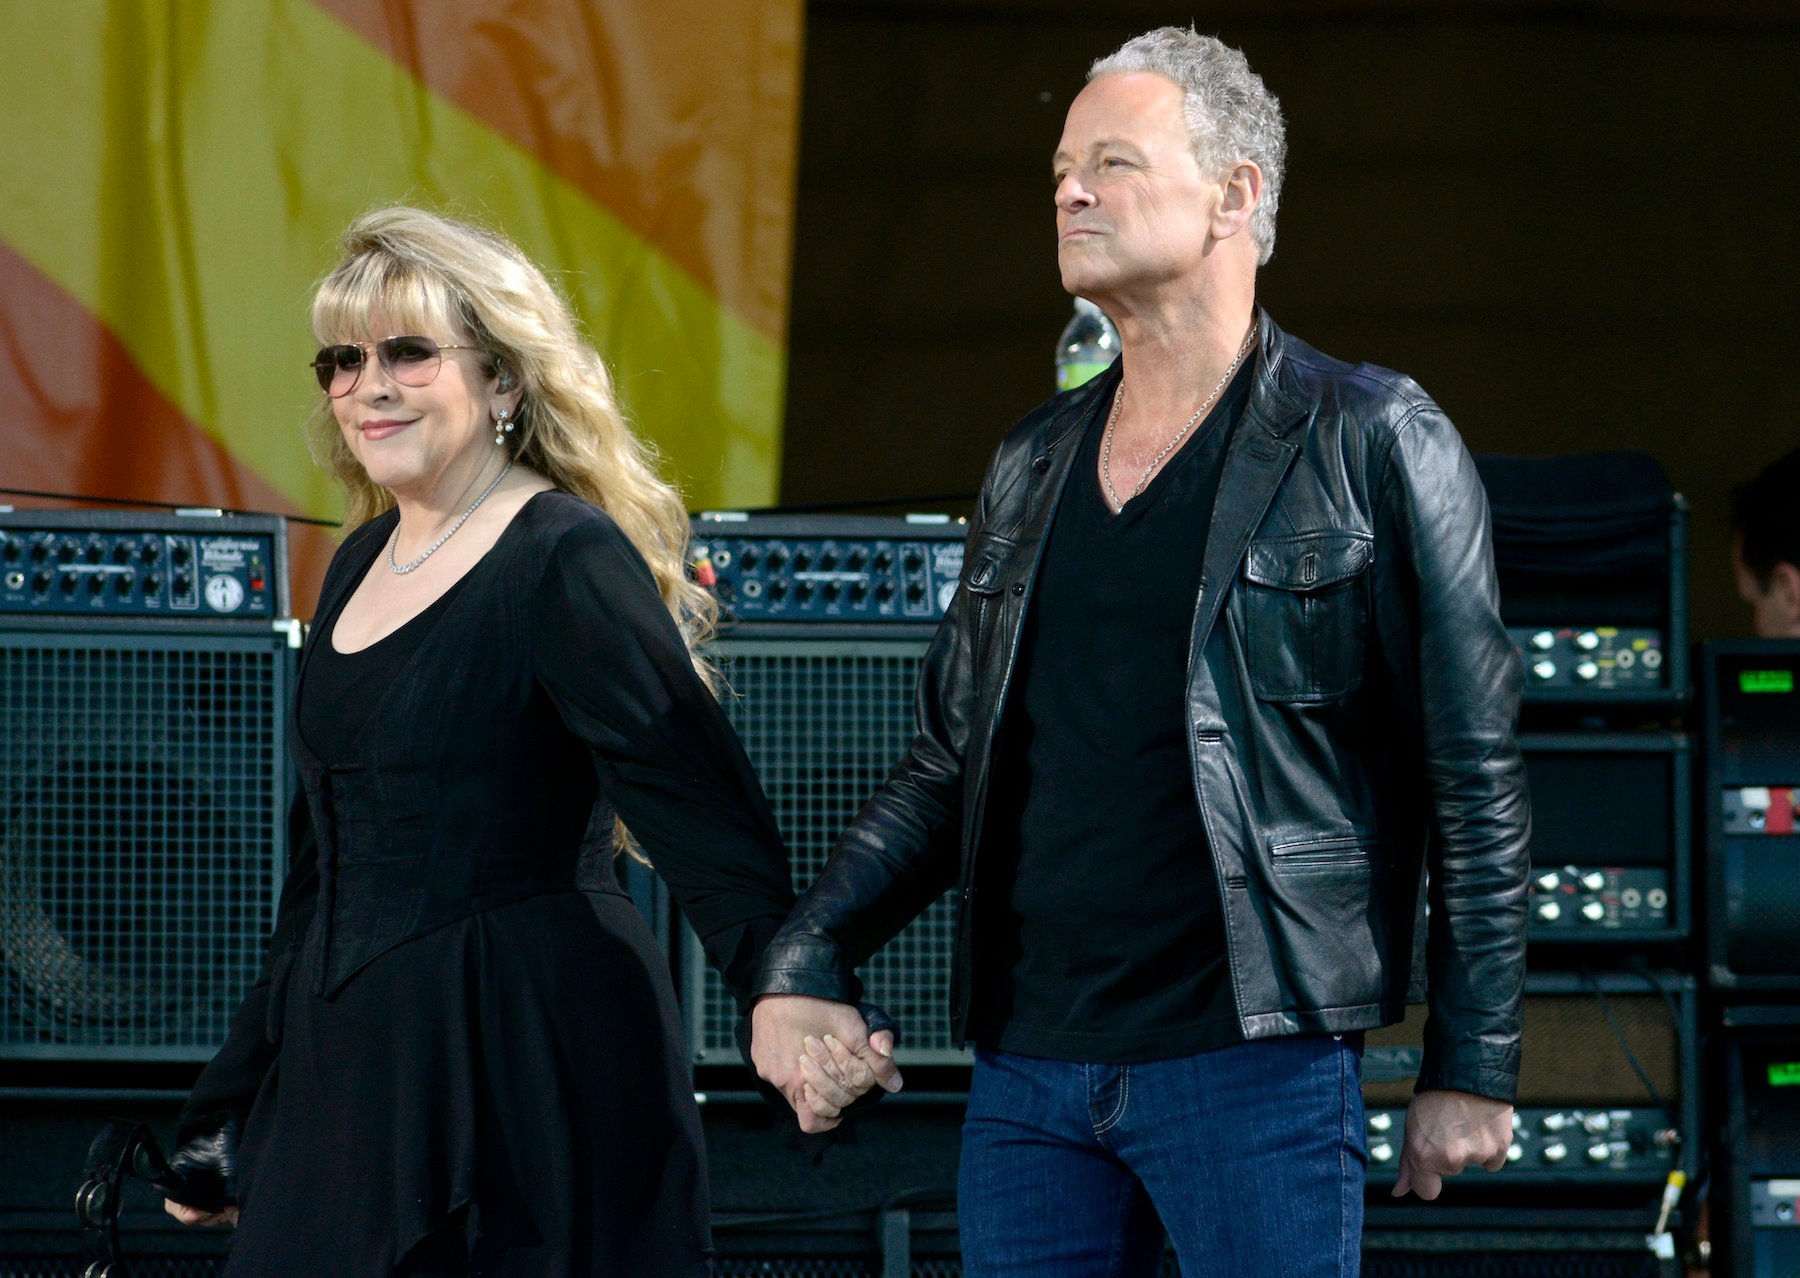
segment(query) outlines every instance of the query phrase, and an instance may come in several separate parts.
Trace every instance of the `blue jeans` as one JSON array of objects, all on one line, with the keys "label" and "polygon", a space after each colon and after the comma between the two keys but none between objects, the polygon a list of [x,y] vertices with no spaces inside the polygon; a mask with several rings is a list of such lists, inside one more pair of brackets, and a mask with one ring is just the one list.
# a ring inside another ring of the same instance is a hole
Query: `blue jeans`
[{"label": "blue jeans", "polygon": [[1359,1052],[1348,1037],[1298,1036],[1242,1044],[1181,1058],[1129,1065],[1071,1063],[978,1049],[963,1137],[958,1206],[965,1278],[1133,1278],[1157,1274],[1165,1229],[1176,1250],[1183,1278],[1353,1278],[1359,1271],[1366,1155]]}]

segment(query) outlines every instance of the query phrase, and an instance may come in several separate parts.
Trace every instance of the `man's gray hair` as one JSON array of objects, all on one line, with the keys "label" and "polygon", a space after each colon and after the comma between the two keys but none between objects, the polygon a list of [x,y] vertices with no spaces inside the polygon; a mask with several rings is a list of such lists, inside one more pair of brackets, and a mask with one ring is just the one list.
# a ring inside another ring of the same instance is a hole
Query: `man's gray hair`
[{"label": "man's gray hair", "polygon": [[1261,196],[1248,230],[1259,251],[1259,264],[1269,261],[1275,245],[1276,220],[1286,160],[1285,124],[1278,99],[1271,94],[1240,51],[1190,29],[1168,26],[1139,35],[1090,66],[1088,81],[1104,75],[1126,73],[1153,73],[1171,80],[1184,91],[1183,113],[1201,171],[1211,178],[1221,177],[1245,160],[1255,163],[1263,175]]}]

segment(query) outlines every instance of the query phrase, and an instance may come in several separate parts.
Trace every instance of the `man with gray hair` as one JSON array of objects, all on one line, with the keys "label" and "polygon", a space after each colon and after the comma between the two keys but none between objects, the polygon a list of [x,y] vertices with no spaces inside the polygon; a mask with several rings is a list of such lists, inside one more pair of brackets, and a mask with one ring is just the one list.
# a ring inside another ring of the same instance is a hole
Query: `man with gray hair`
[{"label": "man with gray hair", "polygon": [[853,1009],[854,967],[950,885],[961,901],[950,1005],[955,1032],[977,1045],[958,1190],[965,1271],[970,1276],[1155,1274],[1166,1228],[1186,1276],[1352,1275],[1358,1270],[1366,1149],[1360,1085],[1361,1032],[1401,1020],[1421,947],[1430,1011],[1395,1190],[1436,1197],[1442,1176],[1505,1163],[1519,1062],[1529,821],[1523,765],[1513,737],[1522,671],[1499,618],[1485,497],[1462,442],[1438,406],[1404,375],[1330,359],[1283,332],[1255,302],[1256,271],[1271,257],[1286,145],[1280,106],[1237,51],[1190,31],[1163,27],[1098,60],[1071,108],[1052,162],[1061,282],[1112,317],[1124,354],[1104,375],[1033,410],[1005,438],[988,470],[969,533],[962,585],[924,662],[911,750],[860,814],[767,953],[753,1017],[757,1067],[817,1130],[874,1084],[898,1085],[891,1061],[869,1048]]}]

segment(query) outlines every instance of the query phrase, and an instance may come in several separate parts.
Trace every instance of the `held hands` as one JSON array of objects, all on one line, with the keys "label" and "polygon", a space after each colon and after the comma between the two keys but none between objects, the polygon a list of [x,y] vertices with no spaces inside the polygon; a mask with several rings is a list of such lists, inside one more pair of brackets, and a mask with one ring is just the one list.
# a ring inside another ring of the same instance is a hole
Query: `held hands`
[{"label": "held hands", "polygon": [[1457,1174],[1470,1165],[1480,1165],[1493,1172],[1503,1168],[1512,1138],[1513,1107],[1502,1102],[1467,1092],[1431,1089],[1415,1094],[1408,1108],[1398,1180],[1392,1192],[1397,1198],[1411,1190],[1424,1200],[1438,1198],[1443,1177]]},{"label": "held hands", "polygon": [[850,1004],[796,995],[764,995],[752,1009],[752,1059],[758,1074],[790,1102],[803,1132],[824,1132],[839,1125],[844,1108],[878,1085],[888,1092],[900,1091],[903,1079],[892,1058],[893,1034],[883,1029],[870,1036],[862,1016]]}]

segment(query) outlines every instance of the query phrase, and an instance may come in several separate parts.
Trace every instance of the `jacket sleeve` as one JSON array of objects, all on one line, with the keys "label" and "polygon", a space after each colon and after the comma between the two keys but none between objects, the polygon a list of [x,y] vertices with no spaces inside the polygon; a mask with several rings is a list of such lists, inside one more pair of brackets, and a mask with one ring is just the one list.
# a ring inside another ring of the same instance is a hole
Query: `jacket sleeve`
[{"label": "jacket sleeve", "polygon": [[724,711],[694,669],[686,646],[638,550],[610,519],[583,520],[562,534],[552,551],[536,607],[533,648],[536,674],[568,726],[593,752],[602,789],[663,880],[743,1008],[761,954],[794,903],[787,855],[766,797]]},{"label": "jacket sleeve", "polygon": [[277,974],[293,964],[309,928],[316,908],[318,891],[317,846],[304,793],[295,795],[288,817],[290,868],[283,887],[262,970],[236,1013],[226,1042],[199,1076],[181,1113],[177,1144],[184,1144],[197,1134],[216,1130],[232,1117],[242,1124],[277,1053],[269,1032],[271,990]]},{"label": "jacket sleeve", "polygon": [[1501,622],[1486,495],[1461,439],[1438,407],[1426,401],[1413,406],[1397,428],[1378,487],[1378,538],[1389,538],[1396,551],[1376,556],[1375,617],[1392,679],[1415,725],[1429,795],[1426,960],[1428,1015],[1418,1089],[1460,1089],[1511,1103],[1515,1096],[1520,1062],[1530,821],[1524,765],[1514,737],[1522,683],[1522,666]]},{"label": "jacket sleeve", "polygon": [[[758,994],[800,994],[852,1002],[860,995],[854,970],[951,886],[957,876],[966,758],[976,704],[973,616],[966,592],[957,590],[924,658],[915,693],[916,732],[908,751],[840,837],[824,870],[804,895],[769,950],[754,990]],[[972,549],[981,534],[998,456],[988,472],[966,542]]]}]

